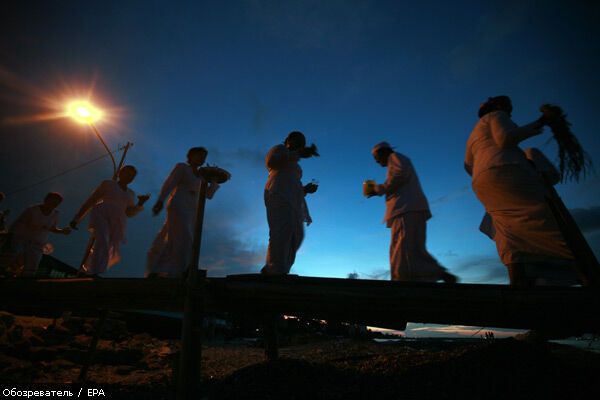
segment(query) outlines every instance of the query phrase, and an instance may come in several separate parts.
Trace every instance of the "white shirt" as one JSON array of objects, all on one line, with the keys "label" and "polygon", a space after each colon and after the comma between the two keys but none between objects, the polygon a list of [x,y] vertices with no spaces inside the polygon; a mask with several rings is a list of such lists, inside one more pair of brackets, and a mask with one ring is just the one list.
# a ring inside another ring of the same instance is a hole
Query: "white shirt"
[{"label": "white shirt", "polygon": [[310,222],[310,217],[305,200],[305,192],[301,181],[302,175],[302,170],[298,162],[299,158],[297,152],[292,152],[282,143],[271,148],[267,154],[266,159],[266,165],[269,175],[265,187],[265,191],[278,194],[288,202],[302,217],[304,221]]},{"label": "white shirt", "polygon": [[528,169],[529,165],[526,156],[518,145],[521,141],[531,136],[536,130],[534,123],[520,127],[516,125],[505,111],[494,111],[483,116],[476,124],[467,142],[465,157],[465,168],[474,181],[480,173],[489,169],[506,165],[521,165]]},{"label": "white shirt", "polygon": [[376,187],[377,194],[385,195],[386,201],[386,208],[384,220],[389,225],[393,218],[408,212],[419,211],[424,211],[429,213],[429,207],[428,202],[422,190],[419,179],[409,158],[399,153],[394,152],[389,155],[387,166],[386,182]]},{"label": "white shirt", "polygon": [[58,210],[54,209],[48,215],[44,215],[40,209],[41,203],[27,208],[17,219],[12,226],[10,231],[13,233],[15,241],[22,242],[29,242],[29,243],[43,246],[47,241],[50,228],[55,228],[58,222]]}]

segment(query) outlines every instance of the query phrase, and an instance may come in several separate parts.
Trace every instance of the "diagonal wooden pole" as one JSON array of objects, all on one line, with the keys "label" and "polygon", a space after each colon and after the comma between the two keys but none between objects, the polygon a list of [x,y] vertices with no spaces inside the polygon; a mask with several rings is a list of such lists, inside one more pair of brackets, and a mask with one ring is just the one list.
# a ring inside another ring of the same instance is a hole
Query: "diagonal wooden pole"
[{"label": "diagonal wooden pole", "polygon": [[547,189],[547,202],[557,222],[565,240],[576,260],[575,267],[581,281],[584,286],[589,286],[600,287],[600,265],[595,255],[573,217],[553,186],[546,177],[542,173]]}]

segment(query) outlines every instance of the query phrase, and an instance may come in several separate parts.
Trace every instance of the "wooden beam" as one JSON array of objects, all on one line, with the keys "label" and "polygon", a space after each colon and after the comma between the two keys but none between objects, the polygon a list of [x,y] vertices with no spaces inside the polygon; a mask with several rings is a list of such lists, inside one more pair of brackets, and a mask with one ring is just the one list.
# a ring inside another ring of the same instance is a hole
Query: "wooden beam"
[{"label": "wooden beam", "polygon": [[268,277],[260,275],[244,275],[209,281],[209,307],[231,311],[244,311],[259,310],[263,312],[308,314],[324,318],[331,317],[383,327],[391,326],[399,321],[529,329],[533,328],[560,329],[567,327],[574,331],[600,331],[600,291],[594,288],[574,287],[539,287],[528,289],[517,288],[504,285],[412,283],[289,276],[285,277]]},{"label": "wooden beam", "polygon": [[[527,329],[568,327],[574,332],[600,332],[600,290],[590,287],[556,287],[518,288],[502,285],[460,284],[455,285],[287,276],[283,277],[271,277],[259,275],[243,275],[224,278],[206,278],[205,312],[242,312],[310,315],[319,318],[331,318],[383,327],[393,327],[402,321]],[[33,307],[53,307],[66,310],[102,308],[117,309],[124,308],[169,311],[183,311],[185,285],[178,279],[67,279],[53,280],[11,279],[0,281],[0,305],[13,303]]]},{"label": "wooden beam", "polygon": [[150,279],[128,278],[105,279],[81,278],[68,278],[64,279],[7,279],[0,280],[0,304],[17,305],[22,307],[43,308],[51,307],[60,310],[100,309],[141,309],[168,311],[182,311],[185,295],[185,283],[180,279]]}]

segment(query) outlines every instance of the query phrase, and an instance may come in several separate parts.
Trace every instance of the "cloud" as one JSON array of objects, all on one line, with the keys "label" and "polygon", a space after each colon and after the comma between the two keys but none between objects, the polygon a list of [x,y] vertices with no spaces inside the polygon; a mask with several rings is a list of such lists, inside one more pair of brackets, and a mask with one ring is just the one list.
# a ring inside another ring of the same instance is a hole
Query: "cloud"
[{"label": "cloud", "polygon": [[600,206],[594,206],[587,208],[575,208],[569,210],[582,232],[586,233],[590,233],[595,231],[600,230]]},{"label": "cloud", "polygon": [[455,252],[451,250],[446,250],[448,251],[437,253],[436,254],[437,256],[442,257],[458,257],[458,254]]},{"label": "cloud", "polygon": [[265,130],[267,126],[268,119],[269,113],[269,108],[259,101],[255,96],[252,100],[254,110],[252,117],[252,125],[253,129],[256,134],[262,134]]},{"label": "cloud", "polygon": [[367,273],[360,272],[359,275],[359,279],[385,280],[390,279],[390,271],[389,267],[387,268],[375,269]]},{"label": "cloud", "polygon": [[310,0],[294,2],[247,0],[244,4],[248,19],[261,29],[261,33],[267,36],[282,38],[295,47],[303,49],[319,49],[334,48],[343,50],[353,48],[363,41],[369,23],[376,23],[369,20],[375,10],[371,9],[368,3],[347,2],[342,0],[332,0],[328,1]]},{"label": "cloud", "polygon": [[[0,125],[0,169],[4,172],[0,177],[0,191],[10,192],[95,158],[102,154],[102,148],[92,135],[82,135],[68,124],[57,122],[41,124],[8,126]],[[257,272],[264,262],[267,237],[250,241],[244,236],[248,226],[257,224],[256,211],[244,204],[240,204],[241,195],[232,192],[228,187],[226,196],[221,190],[208,205],[203,234],[201,267],[208,269],[211,276],[220,276],[228,274]],[[60,206],[60,223],[65,225],[99,182],[112,176],[111,162],[105,158],[53,180],[12,195],[8,195],[1,207],[12,209],[11,222],[26,206],[40,202],[47,191],[60,191],[66,199]],[[123,261],[109,272],[108,276],[143,276],[146,252],[164,220],[164,213],[155,219],[150,216],[151,201],[145,211],[129,221],[127,231],[128,243],[123,246]],[[56,247],[55,256],[73,266],[79,263],[88,238],[86,220],[79,231],[67,236],[51,235],[50,240]],[[149,192],[155,196],[165,176],[152,160],[136,159],[136,153],[132,153],[130,158],[138,168],[139,176],[131,187],[138,192]],[[237,164],[241,162],[244,167],[252,166],[263,167],[263,151],[241,148],[223,152],[214,151],[222,160]],[[0,117],[8,111],[6,107],[0,113]],[[20,107],[13,106],[12,110],[19,111]]]},{"label": "cloud", "polygon": [[451,268],[451,272],[458,275],[461,280],[461,282],[497,284],[503,284],[508,282],[508,274],[506,268],[501,262],[497,254],[491,255],[480,255],[462,258],[458,264],[454,264]]},{"label": "cloud", "polygon": [[531,9],[531,2],[525,1],[510,1],[503,4],[503,7],[498,7],[494,8],[495,12],[485,15],[480,19],[479,24],[472,29],[472,39],[452,49],[450,53],[450,69],[456,79],[463,79],[474,75],[480,68],[485,59],[493,55],[500,43],[523,28]]},{"label": "cloud", "polygon": [[256,217],[249,205],[240,201],[240,196],[233,194],[226,197],[223,193],[217,193],[207,206],[206,218],[204,223],[200,267],[209,271],[209,276],[223,276],[231,274],[248,273],[257,273],[264,264],[268,239],[265,229],[265,237],[257,239],[244,237],[244,232],[248,231],[248,227],[254,228]]},{"label": "cloud", "polygon": [[209,148],[208,163],[218,165],[225,168],[230,168],[234,166],[238,166],[242,163],[254,168],[264,168],[266,152],[264,149],[256,149],[239,147],[235,149],[224,151],[219,148]]},{"label": "cloud", "polygon": [[447,194],[439,197],[430,202],[430,206],[435,206],[446,203],[459,198],[463,196],[471,190],[470,185],[466,185],[458,189],[454,190]]},{"label": "cloud", "polygon": [[[443,253],[437,254],[437,256],[451,258],[445,264],[451,273],[458,275],[460,279],[461,283],[474,283],[503,284],[508,283],[508,274],[506,268],[501,262],[497,254],[469,256],[464,257],[451,249]],[[359,272],[359,279],[390,280],[390,270],[388,266],[384,268],[376,268],[366,272]]]}]

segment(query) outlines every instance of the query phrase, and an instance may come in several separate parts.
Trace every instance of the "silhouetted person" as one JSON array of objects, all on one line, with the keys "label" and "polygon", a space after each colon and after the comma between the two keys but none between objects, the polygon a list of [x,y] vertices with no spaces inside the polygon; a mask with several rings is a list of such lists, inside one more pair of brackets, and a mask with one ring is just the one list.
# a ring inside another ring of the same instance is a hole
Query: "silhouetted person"
[{"label": "silhouetted person", "polygon": [[316,192],[318,185],[311,183],[303,186],[301,181],[302,171],[298,162],[300,158],[318,156],[315,146],[306,147],[306,138],[301,132],[295,131],[289,134],[283,144],[276,145],[270,149],[266,157],[266,166],[269,172],[268,178],[265,188],[264,197],[269,227],[269,241],[265,267],[260,271],[264,274],[288,274],[294,262],[296,254],[304,238],[304,221],[308,224],[312,222],[305,199],[305,195]]},{"label": "silhouetted person", "polygon": [[384,220],[391,231],[390,258],[391,279],[395,281],[409,281],[434,282],[441,280],[450,283],[455,283],[458,279],[453,275],[448,273],[426,249],[426,221],[431,217],[428,202],[422,190],[418,177],[410,159],[403,155],[394,151],[387,142],[381,142],[372,148],[372,153],[376,162],[383,167],[387,167],[386,181],[382,184],[375,186],[374,191],[369,197],[374,195],[385,196],[386,202],[386,208]]},{"label": "silhouetted person", "polygon": [[[153,208],[153,214],[157,215],[163,208],[164,201],[168,198],[167,211],[167,217],[163,226],[154,240],[148,253],[146,273],[146,277],[179,277],[188,269],[192,253],[192,246],[196,213],[198,201],[198,195],[203,178],[200,174],[199,167],[204,164],[208,153],[204,147],[194,147],[187,152],[187,163],[178,163],[167,178],[164,183],[157,201]],[[211,199],[220,186],[215,182],[211,182],[207,190],[207,198]]]},{"label": "silhouetted person", "polygon": [[15,268],[23,267],[21,276],[26,277],[34,277],[48,241],[48,234],[52,233],[68,235],[72,230],[69,228],[57,228],[59,211],[56,209],[63,199],[62,195],[55,192],[51,192],[46,195],[42,204],[37,204],[29,207],[22,212],[9,229],[9,233],[10,251],[16,254]]},{"label": "silhouetted person", "polygon": [[511,284],[516,285],[527,285],[526,270],[550,262],[572,263],[573,256],[566,244],[545,198],[546,188],[525,153],[519,148],[519,143],[542,132],[545,121],[541,118],[527,125],[519,127],[511,120],[512,106],[511,99],[505,95],[491,98],[480,106],[478,114],[480,118],[467,141],[465,160],[465,169],[472,177],[472,188],[491,218],[495,232],[494,237],[500,258],[507,267]]},{"label": "silhouetted person", "polygon": [[90,252],[85,261],[80,272],[85,275],[97,275],[105,272],[107,268],[112,266],[120,261],[120,245],[125,242],[126,223],[127,217],[133,217],[143,209],[143,204],[149,199],[148,195],[137,196],[137,204],[135,193],[127,187],[135,178],[137,171],[134,166],[128,165],[121,168],[118,174],[118,180],[104,180],[83,204],[71,222],[71,227],[75,229],[81,220],[90,211],[89,229],[94,242]]}]

